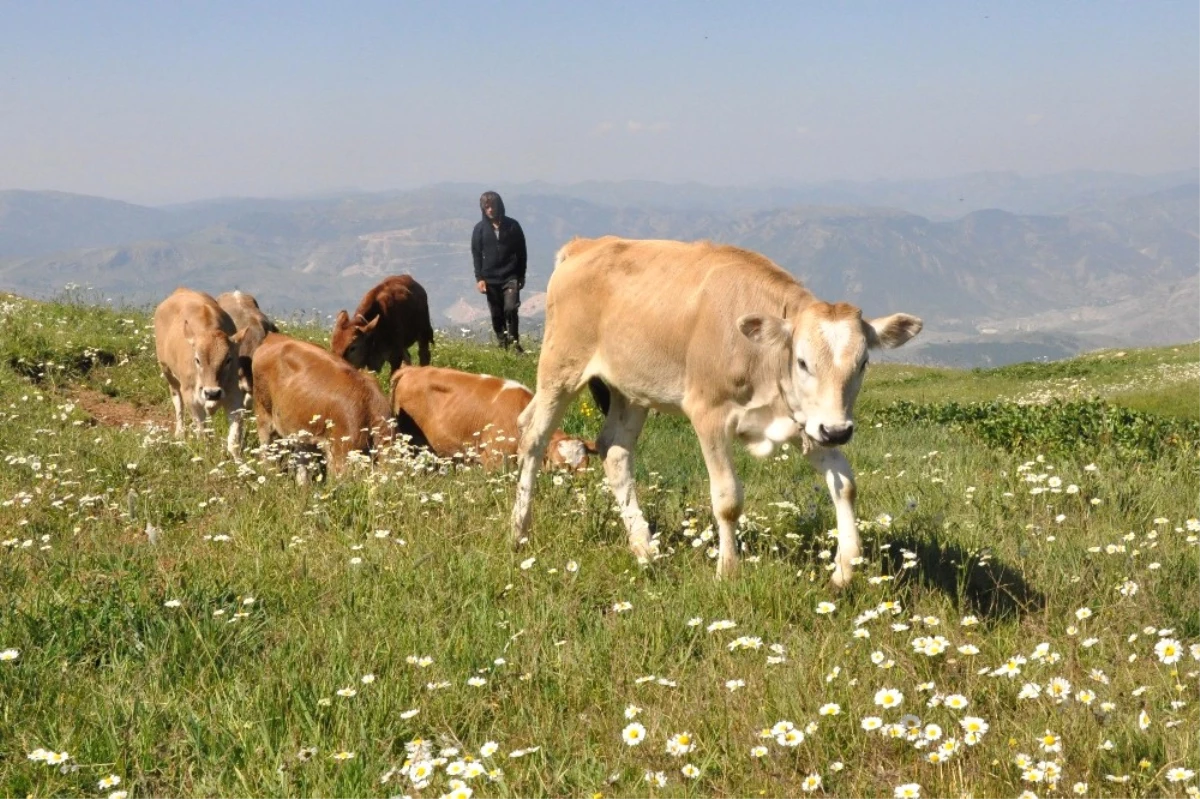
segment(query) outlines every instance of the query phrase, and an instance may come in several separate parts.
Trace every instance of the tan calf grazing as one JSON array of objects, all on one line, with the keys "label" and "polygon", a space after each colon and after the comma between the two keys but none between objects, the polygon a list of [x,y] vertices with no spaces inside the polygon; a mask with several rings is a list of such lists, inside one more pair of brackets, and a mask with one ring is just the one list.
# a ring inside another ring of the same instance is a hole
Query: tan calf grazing
[{"label": "tan calf grazing", "polygon": [[357,370],[341,358],[316,345],[276,333],[269,333],[253,357],[254,406],[260,443],[264,447],[276,438],[297,436],[324,448],[331,472],[339,474],[344,470],[348,452],[372,454],[393,440],[393,427],[389,403],[373,377]]},{"label": "tan calf grazing", "polygon": [[[499,377],[469,373],[447,368],[427,366],[423,367],[402,367],[392,377],[392,409],[400,432],[413,434],[414,443],[430,447],[439,457],[459,457],[479,461],[487,468],[497,468],[517,453],[518,417],[533,397],[533,392],[519,383]],[[550,436],[546,457],[548,464],[575,469],[583,468],[592,445],[556,430]]]},{"label": "tan calf grazing", "polygon": [[226,448],[235,458],[240,456],[242,436],[243,393],[238,380],[237,353],[242,337],[229,316],[210,295],[180,287],[157,307],[154,316],[156,352],[161,372],[168,383],[176,419],[176,437],[184,435],[183,408],[185,401],[190,409],[195,427],[199,431],[209,415],[219,407],[224,407],[230,422]]},{"label": "tan calf grazing", "polygon": [[743,505],[742,486],[732,466],[732,443],[741,440],[756,456],[765,457],[781,442],[797,441],[808,459],[824,477],[836,509],[839,545],[832,580],[839,587],[849,581],[860,547],[854,512],[855,486],[850,464],[837,447],[849,441],[854,429],[852,413],[871,347],[899,347],[921,331],[921,320],[903,313],[867,321],[853,305],[819,301],[792,276],[760,254],[705,242],[641,241],[606,238],[573,241],[561,250],[548,289],[544,340],[539,363],[536,395],[521,417],[520,474],[512,520],[515,539],[525,536],[530,519],[534,478],[547,442],[570,401],[590,380],[599,379],[612,393],[606,421],[597,443],[635,555],[647,559],[652,553],[648,526],[637,502],[633,482],[633,450],[650,408],[686,414],[697,433],[710,478],[712,503],[719,531],[718,577],[731,574],[737,566],[734,529]]},{"label": "tan calf grazing", "polygon": [[384,362],[390,363],[393,373],[401,363],[412,364],[408,349],[415,342],[418,346],[418,356],[420,365],[428,365],[431,359],[430,348],[434,339],[426,290],[409,275],[387,277],[366,293],[352,318],[344,310],[339,312],[332,331],[330,349],[334,354],[344,358],[357,368],[365,367],[375,372],[381,371]]},{"label": "tan calf grazing", "polygon": [[257,301],[252,295],[236,290],[221,294],[216,298],[217,302],[233,321],[237,330],[243,336],[239,348],[239,382],[248,403],[252,394],[252,370],[251,363],[253,355],[269,332],[279,332],[274,323],[262,312]]}]

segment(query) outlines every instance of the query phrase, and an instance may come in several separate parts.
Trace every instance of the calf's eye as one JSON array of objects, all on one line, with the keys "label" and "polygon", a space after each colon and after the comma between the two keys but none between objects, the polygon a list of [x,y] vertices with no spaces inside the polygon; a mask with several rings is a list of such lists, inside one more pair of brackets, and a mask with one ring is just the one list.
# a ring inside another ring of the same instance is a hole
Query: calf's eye
[{"label": "calf's eye", "polygon": [[797,360],[798,367],[807,374],[809,371],[808,366],[806,360],[802,358]]}]

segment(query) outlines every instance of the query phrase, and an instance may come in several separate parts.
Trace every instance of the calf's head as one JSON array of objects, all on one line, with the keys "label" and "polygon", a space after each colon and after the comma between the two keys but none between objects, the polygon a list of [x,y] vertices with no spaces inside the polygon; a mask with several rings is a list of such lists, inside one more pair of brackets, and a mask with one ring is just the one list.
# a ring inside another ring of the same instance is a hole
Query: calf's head
[{"label": "calf's head", "polygon": [[587,464],[587,456],[597,454],[594,443],[568,436],[560,431],[556,431],[553,435],[546,451],[545,460],[550,467],[559,467],[574,471],[582,470]]},{"label": "calf's head", "polygon": [[186,319],[183,327],[186,340],[191,348],[195,373],[195,401],[211,412],[222,403],[226,391],[238,387],[238,352],[243,336],[243,332],[230,336],[221,330],[203,329],[194,329]]},{"label": "calf's head", "polygon": [[739,330],[749,339],[767,349],[762,360],[766,380],[778,381],[779,392],[790,412],[791,419],[779,419],[766,430],[766,437],[778,443],[794,436],[802,429],[806,436],[821,446],[834,447],[847,443],[854,432],[853,410],[868,360],[868,350],[878,348],[891,349],[902,345],[918,334],[923,327],[920,318],[901,313],[871,320],[863,320],[860,309],[846,303],[813,302],[791,320],[760,314],[745,315],[738,320]]},{"label": "calf's head", "polygon": [[330,349],[333,354],[343,358],[358,369],[367,365],[374,332],[381,317],[377,316],[368,322],[361,314],[351,319],[343,309],[336,317],[332,333]]},{"label": "calf's head", "polygon": [[248,400],[252,392],[253,387],[252,366],[252,360],[255,352],[264,341],[268,333],[264,327],[257,322],[253,322],[239,332],[240,341],[237,348],[238,352],[238,383],[239,387]]}]

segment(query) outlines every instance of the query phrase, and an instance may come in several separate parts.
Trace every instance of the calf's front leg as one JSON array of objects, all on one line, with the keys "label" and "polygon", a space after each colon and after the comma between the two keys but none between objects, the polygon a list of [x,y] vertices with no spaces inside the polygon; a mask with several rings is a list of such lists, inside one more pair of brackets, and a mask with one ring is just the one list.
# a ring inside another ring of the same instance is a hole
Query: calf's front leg
[{"label": "calf's front leg", "polygon": [[172,404],[175,417],[175,430],[174,434],[176,438],[184,438],[185,430],[183,419],[183,399],[179,385],[175,382],[168,380]]},{"label": "calf's front leg", "polygon": [[848,584],[852,576],[854,561],[862,554],[854,507],[856,490],[853,473],[847,458],[840,450],[814,446],[805,454],[809,461],[817,471],[823,474],[835,508],[838,534],[838,543],[832,582],[835,587],[843,587]]},{"label": "calf's front leg", "polygon": [[189,402],[192,418],[193,428],[197,437],[203,439],[205,431],[205,424],[208,418],[208,413],[203,403],[195,398],[194,390],[189,393],[190,403]]},{"label": "calf's front leg", "polygon": [[236,395],[231,394],[226,405],[226,412],[229,422],[229,427],[226,444],[227,451],[236,461],[240,461],[243,442],[243,419],[245,412],[241,395],[238,391]]},{"label": "calf's front leg", "polygon": [[743,487],[733,467],[732,444],[728,433],[719,418],[710,420],[694,420],[710,480],[711,498],[719,536],[719,547],[717,567],[717,579],[729,579],[735,575],[738,567],[738,557],[736,549],[736,526],[743,508]]}]

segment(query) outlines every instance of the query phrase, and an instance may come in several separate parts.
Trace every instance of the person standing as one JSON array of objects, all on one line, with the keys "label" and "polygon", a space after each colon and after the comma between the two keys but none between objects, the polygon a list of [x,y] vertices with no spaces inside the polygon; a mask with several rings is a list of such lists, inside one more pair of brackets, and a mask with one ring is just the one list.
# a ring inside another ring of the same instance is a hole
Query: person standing
[{"label": "person standing", "polygon": [[527,250],[523,230],[518,222],[505,214],[505,207],[500,196],[495,191],[487,191],[481,195],[479,203],[483,218],[474,228],[471,245],[477,290],[486,296],[492,320],[492,326],[501,347],[507,349],[511,344],[518,353],[524,352],[519,340],[518,318],[519,292],[524,286],[527,266]]}]

